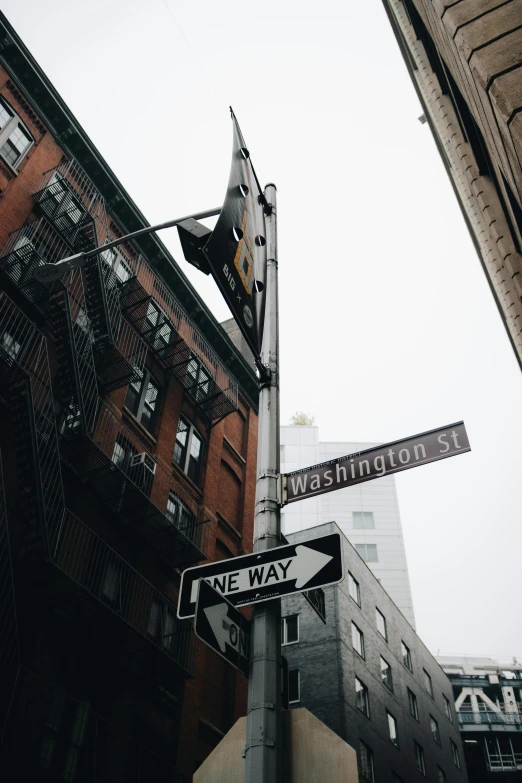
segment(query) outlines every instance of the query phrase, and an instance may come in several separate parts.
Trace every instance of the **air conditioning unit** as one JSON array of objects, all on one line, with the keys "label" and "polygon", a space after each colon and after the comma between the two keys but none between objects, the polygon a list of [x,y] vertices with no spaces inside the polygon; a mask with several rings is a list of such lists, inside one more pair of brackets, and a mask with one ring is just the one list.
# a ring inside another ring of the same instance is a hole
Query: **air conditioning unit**
[{"label": "air conditioning unit", "polygon": [[149,454],[145,452],[134,455],[131,460],[131,467],[136,467],[141,465],[152,474],[154,475],[156,471],[156,464]]}]

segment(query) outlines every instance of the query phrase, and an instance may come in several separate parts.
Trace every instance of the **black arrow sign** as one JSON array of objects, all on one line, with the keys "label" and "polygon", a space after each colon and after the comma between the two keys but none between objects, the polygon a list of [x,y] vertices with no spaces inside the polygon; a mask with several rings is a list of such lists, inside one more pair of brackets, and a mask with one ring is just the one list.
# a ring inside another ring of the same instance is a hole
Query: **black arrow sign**
[{"label": "black arrow sign", "polygon": [[196,635],[219,655],[248,677],[249,669],[250,623],[231,603],[205,581],[201,579],[199,586],[194,627]]}]

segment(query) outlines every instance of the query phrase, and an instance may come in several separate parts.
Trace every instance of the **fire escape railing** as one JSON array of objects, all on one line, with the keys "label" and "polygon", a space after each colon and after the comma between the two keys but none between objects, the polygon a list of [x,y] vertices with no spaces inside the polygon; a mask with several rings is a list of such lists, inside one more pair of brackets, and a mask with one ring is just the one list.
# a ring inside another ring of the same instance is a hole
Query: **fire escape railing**
[{"label": "fire escape railing", "polygon": [[491,710],[476,712],[468,711],[464,712],[460,711],[457,712],[459,724],[464,725],[491,724],[489,725],[500,724],[522,726],[522,714],[518,713],[500,712]]},{"label": "fire escape railing", "polygon": [[200,507],[168,471],[156,462],[144,443],[105,403],[101,403],[95,428],[91,437],[78,430],[59,440],[61,456],[84,481],[94,487],[110,508],[130,527],[149,542],[171,567],[185,566],[206,558],[208,524]]},{"label": "fire escape railing", "polygon": [[132,253],[126,246],[121,246],[114,262],[116,271],[120,270],[120,300],[123,313],[166,369],[177,377],[198,406],[211,419],[222,418],[238,408],[238,385],[222,362],[184,310],[148,264],[142,257]]},{"label": "fire escape railing", "polygon": [[173,661],[189,676],[193,673],[195,645],[190,624],[176,618],[176,605],[156,589],[109,546],[69,511],[65,510],[63,516],[50,535],[50,560],[71,579]]}]

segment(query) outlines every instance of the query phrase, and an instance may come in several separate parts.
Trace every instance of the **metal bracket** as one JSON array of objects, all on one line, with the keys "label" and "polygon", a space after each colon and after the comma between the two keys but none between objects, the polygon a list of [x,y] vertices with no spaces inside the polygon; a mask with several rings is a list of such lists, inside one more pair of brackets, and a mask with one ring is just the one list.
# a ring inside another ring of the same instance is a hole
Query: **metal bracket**
[{"label": "metal bracket", "polygon": [[270,386],[272,377],[272,372],[269,366],[262,364],[259,360],[256,364],[259,374],[259,379],[260,389],[262,389]]}]

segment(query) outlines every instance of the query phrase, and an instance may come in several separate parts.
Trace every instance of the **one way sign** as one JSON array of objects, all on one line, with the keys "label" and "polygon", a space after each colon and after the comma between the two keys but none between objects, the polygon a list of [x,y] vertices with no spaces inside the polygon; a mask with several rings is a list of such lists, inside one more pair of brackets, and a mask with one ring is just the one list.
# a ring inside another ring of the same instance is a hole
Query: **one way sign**
[{"label": "one way sign", "polygon": [[248,677],[249,669],[250,623],[230,602],[214,589],[204,580],[200,580],[198,594],[194,627],[197,636],[223,658]]},{"label": "one way sign", "polygon": [[339,532],[301,543],[290,544],[261,552],[187,569],[182,574],[177,611],[179,619],[193,617],[195,613],[199,579],[204,579],[235,606],[251,604],[281,597],[290,594],[338,583],[343,579],[342,545]]}]

